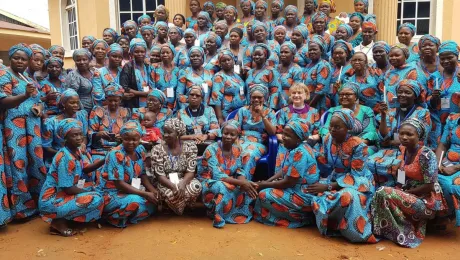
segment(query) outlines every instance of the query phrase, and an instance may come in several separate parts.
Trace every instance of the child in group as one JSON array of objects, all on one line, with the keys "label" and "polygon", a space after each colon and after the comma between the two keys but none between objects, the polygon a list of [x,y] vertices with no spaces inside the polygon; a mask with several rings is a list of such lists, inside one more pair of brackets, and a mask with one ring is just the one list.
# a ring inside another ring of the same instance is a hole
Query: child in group
[{"label": "child in group", "polygon": [[161,139],[161,133],[159,128],[155,127],[156,119],[156,115],[155,113],[151,111],[147,111],[145,114],[144,118],[141,123],[142,125],[145,129],[146,133],[141,139],[142,141],[147,142],[156,142]]}]

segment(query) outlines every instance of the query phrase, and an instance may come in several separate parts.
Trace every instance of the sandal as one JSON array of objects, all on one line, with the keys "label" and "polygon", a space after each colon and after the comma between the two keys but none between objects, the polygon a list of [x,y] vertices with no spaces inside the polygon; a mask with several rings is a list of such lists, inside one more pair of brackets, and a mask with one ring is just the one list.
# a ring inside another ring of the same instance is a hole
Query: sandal
[{"label": "sandal", "polygon": [[51,226],[49,231],[51,235],[59,235],[65,237],[70,237],[75,235],[77,233],[72,229],[68,228],[62,232],[58,230]]}]

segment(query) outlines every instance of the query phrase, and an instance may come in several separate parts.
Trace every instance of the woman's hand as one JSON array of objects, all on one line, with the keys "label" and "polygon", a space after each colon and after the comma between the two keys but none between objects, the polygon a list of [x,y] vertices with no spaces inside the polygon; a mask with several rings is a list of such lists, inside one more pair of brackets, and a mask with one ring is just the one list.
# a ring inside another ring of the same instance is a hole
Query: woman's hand
[{"label": "woman's hand", "polygon": [[223,118],[218,118],[219,125],[222,125],[225,121]]},{"label": "woman's hand", "polygon": [[386,102],[380,102],[379,105],[379,112],[381,113],[382,117],[388,113],[388,106]]},{"label": "woman's hand", "polygon": [[181,180],[177,186],[177,189],[174,191],[175,195],[180,196],[178,197],[183,197],[185,196],[185,192],[186,184],[184,180]]},{"label": "woman's hand", "polygon": [[111,138],[108,132],[106,131],[101,131],[99,132],[95,135],[106,140],[111,140]]},{"label": "woman's hand", "polygon": [[195,140],[197,144],[200,144],[207,140],[208,140],[208,135],[206,134],[198,134],[196,135],[195,136]]},{"label": "woman's hand", "polygon": [[134,93],[129,92],[125,92],[123,95],[123,99],[128,100],[129,100],[135,97]]},{"label": "woman's hand", "polygon": [[269,183],[268,181],[261,181],[257,183],[257,190],[259,191],[268,187]]},{"label": "woman's hand", "polygon": [[435,89],[434,91],[433,89],[432,96],[432,100],[438,100],[440,99],[441,91],[440,89]]},{"label": "woman's hand", "polygon": [[47,102],[56,100],[59,94],[58,92],[51,92],[46,95],[46,100]]},{"label": "woman's hand", "polygon": [[257,190],[258,186],[256,183],[245,180],[240,186],[240,189],[246,192],[250,197],[250,198],[255,199],[257,198],[258,194]]},{"label": "woman's hand", "polygon": [[26,87],[26,91],[25,94],[27,98],[31,97],[34,93],[36,89],[34,85],[32,84],[34,83],[28,83]]},{"label": "woman's hand", "polygon": [[309,185],[306,190],[307,193],[315,194],[324,192],[328,190],[328,185],[324,184],[316,183],[315,184]]},{"label": "woman's hand", "polygon": [[144,196],[145,199],[155,204],[158,204],[159,199],[158,192],[159,191],[154,191],[156,192],[146,192]]},{"label": "woman's hand", "polygon": [[459,171],[458,170],[457,167],[452,165],[452,166],[445,167],[443,166],[440,167],[439,170],[440,171],[442,175],[449,176],[453,175],[454,174]]}]

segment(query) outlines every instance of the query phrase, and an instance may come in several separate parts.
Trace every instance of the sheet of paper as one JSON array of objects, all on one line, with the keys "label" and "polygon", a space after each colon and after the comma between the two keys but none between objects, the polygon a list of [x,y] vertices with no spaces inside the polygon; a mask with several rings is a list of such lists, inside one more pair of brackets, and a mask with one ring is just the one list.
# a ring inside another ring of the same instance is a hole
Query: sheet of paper
[{"label": "sheet of paper", "polygon": [[397,182],[404,185],[406,180],[406,178],[405,171],[404,171],[400,169],[398,169]]},{"label": "sheet of paper", "polygon": [[174,96],[174,89],[172,88],[167,88],[167,97],[169,98],[173,98]]},{"label": "sheet of paper", "polygon": [[177,185],[178,183],[179,185],[180,179],[179,181],[178,173],[171,173],[168,175],[170,180],[172,183]]},{"label": "sheet of paper", "polygon": [[132,181],[131,185],[135,188],[138,189],[142,188],[141,187],[141,179],[139,178],[133,178]]}]

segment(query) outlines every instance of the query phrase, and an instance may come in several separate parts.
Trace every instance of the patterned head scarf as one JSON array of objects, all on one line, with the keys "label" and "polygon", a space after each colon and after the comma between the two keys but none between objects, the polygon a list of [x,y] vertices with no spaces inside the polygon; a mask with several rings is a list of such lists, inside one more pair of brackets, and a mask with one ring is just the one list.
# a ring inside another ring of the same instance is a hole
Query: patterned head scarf
[{"label": "patterned head scarf", "polygon": [[142,21],[142,20],[147,19],[150,21],[151,24],[151,20],[152,20],[150,16],[146,14],[145,14],[143,15],[142,15],[138,18],[137,23],[140,25]]},{"label": "patterned head scarf", "polygon": [[273,4],[278,4],[279,5],[281,10],[283,10],[284,4],[284,0],[273,0],[272,3]]},{"label": "patterned head scarf", "polygon": [[294,29],[294,31],[299,31],[302,36],[304,39],[304,41],[307,41],[308,40],[309,32],[307,26],[306,26],[302,24],[297,26]]},{"label": "patterned head scarf", "polygon": [[224,20],[219,20],[215,22],[214,25],[214,32],[216,28],[218,25],[220,26],[224,26],[228,31],[228,29],[229,28],[227,22]]},{"label": "patterned head scarf", "polygon": [[331,12],[331,13],[335,13],[336,11],[336,5],[334,0],[321,0],[320,2],[320,6],[322,4],[328,4],[330,6]]},{"label": "patterned head scarf", "polygon": [[236,62],[237,58],[229,49],[224,49],[220,51],[218,55],[218,59],[220,62],[220,60],[223,56],[228,55],[230,57]]},{"label": "patterned head scarf", "polygon": [[143,129],[138,121],[134,120],[129,120],[124,124],[120,130],[120,135],[122,136],[128,133],[135,133],[140,136],[142,136],[145,134]]},{"label": "patterned head scarf", "polygon": [[164,127],[167,127],[175,131],[179,137],[185,135],[186,131],[186,127],[183,121],[177,118],[170,118],[165,121]]},{"label": "patterned head scarf", "polygon": [[398,85],[396,90],[398,91],[401,86],[405,86],[410,88],[415,94],[416,98],[417,98],[420,96],[421,92],[421,88],[418,82],[414,80],[404,79]]},{"label": "patterned head scarf", "polygon": [[95,39],[97,40],[93,41],[92,47],[93,51],[99,43],[102,43],[104,46],[106,50],[106,52],[109,46],[104,40],[100,39]]},{"label": "patterned head scarf", "polygon": [[198,50],[202,56],[204,62],[205,58],[206,60],[205,52],[203,48],[199,46],[194,46],[190,48],[188,52],[188,57],[190,60],[190,57],[193,51]]},{"label": "patterned head scarf", "polygon": [[143,33],[147,31],[149,31],[153,34],[151,35],[155,35],[156,34],[156,30],[154,26],[150,25],[145,25],[140,28],[140,32]]},{"label": "patterned head scarf", "polygon": [[73,52],[73,58],[74,62],[76,60],[78,56],[85,55],[86,55],[89,60],[91,60],[92,56],[92,55],[89,50],[85,48],[80,48],[82,49],[78,49]]},{"label": "patterned head scarf", "polygon": [[341,28],[345,29],[346,33],[347,31],[348,38],[352,36],[353,34],[353,30],[350,25],[346,24],[342,24],[338,26],[338,29]]},{"label": "patterned head scarf", "polygon": [[49,64],[55,62],[57,62],[60,66],[62,68],[64,64],[63,60],[57,57],[50,57],[50,58],[46,60],[44,64],[46,68],[47,67],[48,67]]},{"label": "patterned head scarf", "polygon": [[128,20],[123,23],[123,27],[125,30],[130,27],[134,27],[136,31],[138,28],[138,27],[137,23],[133,20]]},{"label": "patterned head scarf", "polygon": [[148,97],[153,97],[157,98],[162,106],[163,106],[165,102],[167,97],[166,96],[163,92],[158,89],[153,89],[148,95]]},{"label": "patterned head scarf", "polygon": [[360,122],[354,117],[354,112],[351,110],[347,108],[343,108],[334,112],[333,112],[332,116],[340,118],[345,124],[347,128],[352,135],[356,135],[362,132],[362,126]]},{"label": "patterned head scarf", "polygon": [[234,21],[238,20],[237,19],[238,13],[238,11],[235,6],[231,5],[228,5],[225,7],[225,11],[229,10],[233,11],[234,17]]},{"label": "patterned head scarf", "polygon": [[190,94],[192,90],[199,90],[201,92],[201,96],[203,100],[202,99],[202,103],[205,103],[204,99],[205,95],[205,93],[203,87],[199,85],[193,85],[188,89],[187,94],[188,95]]},{"label": "patterned head scarf", "polygon": [[268,3],[263,0],[257,0],[255,3],[255,7],[262,5],[265,9],[266,10],[268,10]]},{"label": "patterned head scarf", "polygon": [[189,28],[185,30],[184,33],[184,38],[185,36],[185,35],[189,34],[193,35],[196,40],[197,37],[196,32],[194,30],[190,28]]},{"label": "patterned head scarf", "polygon": [[281,30],[285,32],[287,32],[286,29],[286,27],[282,25],[279,25],[275,27],[273,31],[274,35],[278,30]]},{"label": "patterned head scarf", "polygon": [[65,139],[66,135],[72,130],[77,129],[82,130],[83,126],[81,122],[79,120],[72,118],[67,118],[60,120],[57,126],[57,134],[58,138]]},{"label": "patterned head scarf", "polygon": [[154,44],[150,50],[151,53],[156,51],[161,52],[161,47],[155,44],[155,46]]},{"label": "patterned head scarf", "polygon": [[203,8],[209,7],[213,7],[211,8],[215,9],[215,6],[213,2],[212,1],[208,1],[204,3]]},{"label": "patterned head scarf", "polygon": [[174,27],[169,28],[169,32],[174,31],[176,31],[179,35],[181,40],[184,36],[184,30],[183,32],[182,28],[176,26],[172,26]]},{"label": "patterned head scarf", "polygon": [[339,40],[335,42],[333,46],[333,50],[335,50],[337,48],[341,48],[345,51],[347,52],[347,60],[351,59],[351,58],[354,54],[353,46],[349,43],[345,41],[341,40]]},{"label": "patterned head scarf", "polygon": [[169,29],[168,24],[166,22],[162,21],[158,21],[157,23],[156,21],[155,27],[155,31],[158,32],[159,28],[162,27],[166,28],[167,32]]},{"label": "patterned head scarf", "polygon": [[86,36],[85,36],[81,39],[85,39],[85,38],[91,41],[91,43],[95,41],[97,39],[93,36],[90,35]]},{"label": "patterned head scarf", "polygon": [[369,28],[373,30],[375,32],[379,31],[377,30],[377,26],[375,22],[373,21],[364,21],[362,24],[362,28],[363,30],[367,28]]},{"label": "patterned head scarf", "polygon": [[323,52],[327,50],[328,45],[326,41],[322,36],[316,34],[311,38],[310,43],[315,43],[319,45]]},{"label": "patterned head scarf", "polygon": [[63,47],[59,45],[53,45],[47,50],[52,54],[53,51],[59,49],[64,53],[65,53],[65,51],[64,47]]},{"label": "patterned head scarf", "polygon": [[227,5],[226,4],[222,2],[218,2],[216,5],[216,9],[225,9]]},{"label": "patterned head scarf", "polygon": [[222,40],[220,36],[219,36],[214,32],[209,32],[206,38],[206,42],[209,39],[214,38],[217,46],[217,49],[220,49],[222,45]]},{"label": "patterned head scarf", "polygon": [[267,87],[264,85],[260,84],[256,84],[252,86],[251,85],[250,92],[250,96],[256,92],[258,91],[259,92],[263,94],[265,100],[267,100],[269,91]]},{"label": "patterned head scarf", "polygon": [[32,44],[28,46],[31,48],[33,54],[31,55],[38,54],[42,54],[45,59],[50,56],[48,51],[41,46],[37,44]]},{"label": "patterned head scarf", "polygon": [[124,93],[124,88],[120,85],[114,82],[110,82],[104,90],[105,92],[105,96],[107,97],[114,96],[118,97],[122,97]]},{"label": "patterned head scarf", "polygon": [[[71,88],[67,89],[57,97],[56,101],[57,103],[57,108],[62,112],[64,108],[65,103],[72,97],[79,97],[78,93],[73,89],[69,89]],[[80,103],[80,109],[83,107]]]},{"label": "patterned head scarf", "polygon": [[118,34],[114,29],[110,28],[105,28],[103,32],[106,32],[112,35],[114,41],[116,41],[117,40],[119,36]]},{"label": "patterned head scarf", "polygon": [[169,48],[171,51],[173,55],[173,59],[176,55],[176,51],[173,45],[169,42],[168,43],[162,44],[160,47],[160,51],[161,53],[161,49],[165,47]]},{"label": "patterned head scarf", "polygon": [[297,48],[295,44],[290,41],[287,41],[283,43],[280,48],[282,48],[284,46],[288,47],[292,54],[296,54],[297,52]]},{"label": "patterned head scarf", "polygon": [[327,21],[327,15],[324,13],[320,11],[317,12],[313,14],[311,20],[312,18],[312,24],[316,22],[319,19],[325,19],[326,23]]},{"label": "patterned head scarf", "polygon": [[352,82],[348,82],[344,84],[343,84],[341,88],[339,89],[339,93],[340,92],[345,89],[351,89],[354,93],[357,98],[359,97],[360,93],[360,86],[357,84]]},{"label": "patterned head scarf", "polygon": [[259,49],[263,50],[266,54],[266,58],[268,59],[270,57],[271,53],[270,49],[269,48],[266,44],[260,43],[258,43],[254,45],[252,53],[253,53],[258,49]]},{"label": "patterned head scarf", "polygon": [[419,41],[418,44],[420,50],[424,42],[429,41],[436,45],[439,49],[439,47],[441,43],[439,39],[437,37],[427,34],[423,36],[422,36]]},{"label": "patterned head scarf", "polygon": [[13,54],[14,55],[17,51],[21,51],[25,52],[28,58],[30,58],[31,57],[33,53],[31,48],[27,45],[23,43],[20,43],[13,46],[9,49],[9,54],[8,52],[9,58],[10,60]]},{"label": "patterned head scarf", "polygon": [[397,43],[399,44],[395,44],[391,47],[390,52],[393,49],[398,49],[402,50],[406,58],[406,60],[409,56],[409,51],[406,45],[401,43]]},{"label": "patterned head scarf", "polygon": [[439,54],[441,54],[447,52],[452,52],[454,55],[459,56],[459,48],[458,44],[454,41],[450,40],[446,41],[445,41],[440,45],[439,50]]},{"label": "patterned head scarf", "polygon": [[[170,10],[163,5],[158,5],[156,9],[157,10],[155,11],[162,10],[164,10],[165,14],[166,21],[168,21],[170,12],[168,11]],[[154,14],[155,19],[158,20],[158,17],[157,12],[156,12]]]},{"label": "patterned head scarf", "polygon": [[417,133],[419,137],[419,139],[424,139],[426,135],[426,127],[425,123],[414,117],[415,118],[410,118],[405,120],[401,123],[400,127],[404,125],[409,125],[415,128]]},{"label": "patterned head scarf", "polygon": [[121,54],[121,55],[123,54],[123,50],[120,44],[116,43],[114,43],[110,45],[108,51],[109,56],[110,54],[117,53],[117,52]]},{"label": "patterned head scarf", "polygon": [[362,25],[363,21],[364,23],[365,18],[363,14],[361,13],[355,12],[349,15],[351,16],[349,17],[350,19],[354,17],[358,17],[360,20]]},{"label": "patterned head scarf", "polygon": [[398,28],[398,32],[403,28],[408,28],[410,31],[413,37],[416,33],[416,29],[415,25],[414,25],[411,23],[405,23],[401,24]]},{"label": "patterned head scarf", "polygon": [[286,126],[292,129],[293,131],[298,137],[301,141],[303,140],[307,140],[309,136],[309,128],[307,124],[305,123],[303,123],[299,120],[290,120]]},{"label": "patterned head scarf", "polygon": [[205,19],[207,23],[206,27],[208,28],[212,28],[212,21],[209,15],[210,14],[204,11],[200,11],[197,17],[197,18],[201,17],[205,18]]},{"label": "patterned head scarf", "polygon": [[368,0],[354,0],[354,4],[361,2],[364,4],[366,8],[369,6]]},{"label": "patterned head scarf", "polygon": [[130,42],[129,48],[129,52],[132,53],[133,53],[135,48],[138,47],[142,47],[146,50],[147,50],[147,46],[145,41],[142,39],[137,38],[133,38]]},{"label": "patterned head scarf", "polygon": [[251,32],[254,33],[254,31],[257,29],[255,28],[262,27],[267,33],[268,31],[268,27],[266,23],[263,23],[257,20],[255,22],[254,20],[251,30]]},{"label": "patterned head scarf", "polygon": [[222,134],[224,129],[224,128],[228,126],[232,127],[238,131],[239,134],[241,131],[241,130],[239,122],[233,119],[232,119],[230,120],[229,120],[223,123],[221,129]]},{"label": "patterned head scarf", "polygon": [[252,14],[253,16],[255,8],[255,3],[251,0],[240,0],[240,8],[243,4],[248,3],[250,3],[251,8],[250,11],[251,9],[250,14]]},{"label": "patterned head scarf", "polygon": [[374,50],[376,48],[380,48],[384,49],[384,50],[387,54],[388,55],[391,49],[390,45],[384,41],[376,41],[374,45],[372,50]]}]

